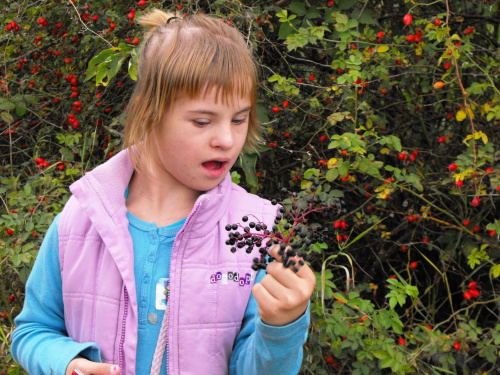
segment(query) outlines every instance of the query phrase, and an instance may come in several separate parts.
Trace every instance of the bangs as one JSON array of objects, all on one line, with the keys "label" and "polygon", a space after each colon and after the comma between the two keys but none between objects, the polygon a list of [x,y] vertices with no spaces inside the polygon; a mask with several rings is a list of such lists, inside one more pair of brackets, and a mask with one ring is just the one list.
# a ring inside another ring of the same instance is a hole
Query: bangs
[{"label": "bangs", "polygon": [[[220,97],[226,104],[238,97],[250,97],[254,104],[257,75],[255,64],[245,47],[237,44],[227,37],[220,36],[212,38],[207,38],[202,29],[193,29],[179,30],[169,43],[172,51],[169,57],[157,62],[160,74],[157,75],[156,86],[163,88],[157,97],[161,101],[157,103],[160,107],[162,103],[167,103],[167,109],[181,96],[193,98],[205,95],[208,90],[216,88],[216,102]],[[188,49],[180,47],[188,44],[192,47]],[[155,53],[156,56],[161,57],[161,53]]]}]

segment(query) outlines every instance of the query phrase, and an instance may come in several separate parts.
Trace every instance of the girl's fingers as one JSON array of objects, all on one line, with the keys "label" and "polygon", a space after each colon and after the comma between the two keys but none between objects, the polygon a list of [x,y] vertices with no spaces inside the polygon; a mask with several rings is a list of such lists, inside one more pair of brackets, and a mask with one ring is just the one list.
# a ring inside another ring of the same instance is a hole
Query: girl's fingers
[{"label": "girl's fingers", "polygon": [[262,316],[262,310],[261,306],[268,306],[266,307],[277,305],[275,304],[279,301],[274,297],[273,297],[265,287],[259,283],[255,283],[252,289],[252,292],[257,303],[259,307],[260,313]]},{"label": "girl's fingers", "polygon": [[265,275],[260,282],[264,288],[268,291],[270,295],[279,300],[283,300],[286,298],[287,288],[283,284],[270,274]]}]

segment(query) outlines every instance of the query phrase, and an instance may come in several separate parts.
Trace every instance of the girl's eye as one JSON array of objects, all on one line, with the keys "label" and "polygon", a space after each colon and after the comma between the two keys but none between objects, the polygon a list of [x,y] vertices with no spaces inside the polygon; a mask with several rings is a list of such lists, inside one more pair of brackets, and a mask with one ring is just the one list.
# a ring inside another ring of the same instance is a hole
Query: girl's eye
[{"label": "girl's eye", "polygon": [[246,118],[242,118],[244,119],[235,119],[234,118],[233,123],[237,125],[244,124],[246,122]]},{"label": "girl's eye", "polygon": [[198,126],[205,126],[209,124],[209,122],[196,120],[193,120],[194,123]]}]

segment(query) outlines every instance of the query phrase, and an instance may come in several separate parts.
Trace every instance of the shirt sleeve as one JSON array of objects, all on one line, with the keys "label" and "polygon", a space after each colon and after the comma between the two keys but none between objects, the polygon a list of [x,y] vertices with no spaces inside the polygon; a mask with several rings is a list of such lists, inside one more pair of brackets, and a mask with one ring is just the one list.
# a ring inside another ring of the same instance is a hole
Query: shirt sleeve
[{"label": "shirt sleeve", "polygon": [[69,362],[79,354],[91,360],[100,362],[100,352],[95,343],[78,343],[68,337],[65,327],[61,277],[59,257],[58,226],[60,218],[60,213],[54,220],[47,232],[26,285],[26,294],[23,308],[21,312],[15,319],[16,328],[13,332],[11,350],[13,358],[30,374],[43,374],[64,375]]},{"label": "shirt sleeve", "polygon": [[[310,319],[310,309],[309,304],[303,316],[288,325],[279,327],[267,325],[261,320],[255,298],[251,295],[243,320],[241,329],[236,339],[229,365],[229,373],[233,375],[272,374],[289,375],[298,373],[302,364],[303,350],[303,345],[306,341]],[[255,282],[259,282],[265,275],[265,271],[261,270],[257,275]]]}]

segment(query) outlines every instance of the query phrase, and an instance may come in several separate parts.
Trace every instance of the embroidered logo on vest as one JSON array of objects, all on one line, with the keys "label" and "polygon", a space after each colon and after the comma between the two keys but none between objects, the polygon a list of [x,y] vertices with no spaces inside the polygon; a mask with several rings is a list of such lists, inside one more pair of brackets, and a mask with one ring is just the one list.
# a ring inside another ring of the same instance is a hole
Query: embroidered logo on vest
[{"label": "embroidered logo on vest", "polygon": [[215,273],[210,276],[210,283],[215,284],[219,282],[223,285],[228,285],[228,281],[236,282],[241,286],[250,285],[253,279],[253,275],[249,273],[240,276],[238,272],[230,272],[224,273],[220,272]]}]

